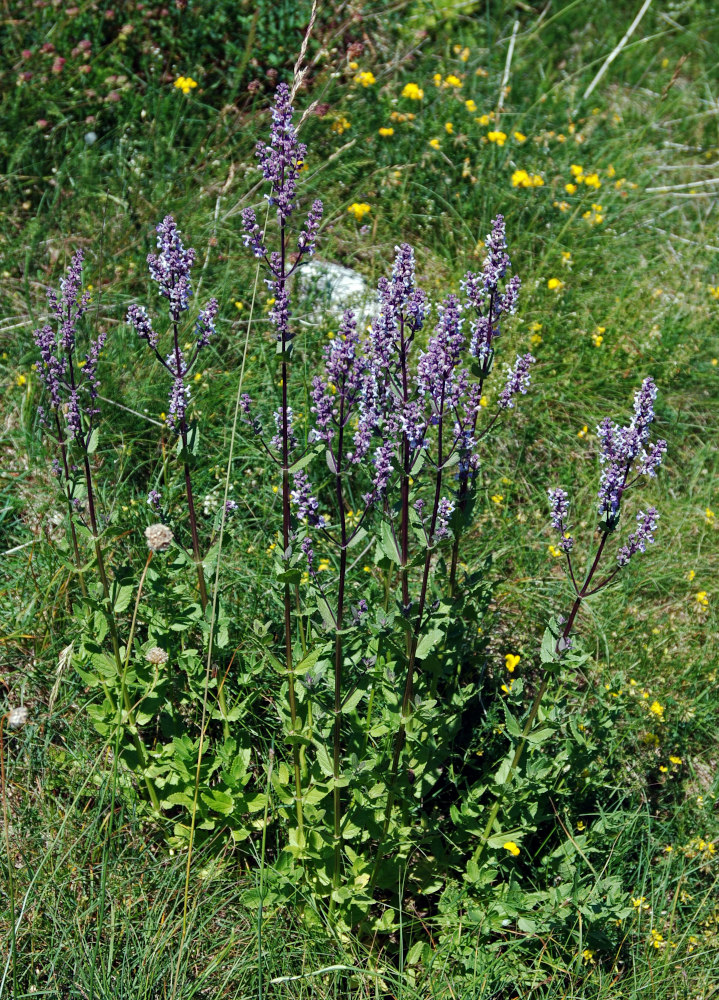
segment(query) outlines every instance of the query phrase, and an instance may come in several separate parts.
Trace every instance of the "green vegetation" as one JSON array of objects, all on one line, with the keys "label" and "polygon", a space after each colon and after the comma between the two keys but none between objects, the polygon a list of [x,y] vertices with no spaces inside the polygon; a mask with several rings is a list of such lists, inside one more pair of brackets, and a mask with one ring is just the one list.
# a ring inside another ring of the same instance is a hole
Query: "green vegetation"
[{"label": "green vegetation", "polygon": [[[400,785],[389,859],[368,895],[364,828],[344,838],[359,855],[329,913],[333,849],[293,841],[293,762],[283,668],[280,480],[245,423],[232,424],[240,386],[268,422],[280,399],[269,294],[242,239],[241,209],[265,204],[253,146],[267,136],[274,83],[292,78],[310,3],[121,4],[35,5],[7,0],[2,26],[0,265],[0,713],[26,704],[29,723],[2,731],[4,820],[0,886],[0,997],[489,997],[709,998],[719,989],[717,694],[718,460],[712,434],[719,415],[719,120],[717,116],[719,17],[709,2],[650,6],[619,53],[584,97],[641,6],[604,0],[547,5],[416,2],[321,4],[296,102],[309,155],[299,181],[303,210],[318,196],[326,204],[318,258],[356,269],[373,285],[391,269],[396,243],[415,246],[418,280],[434,302],[454,290],[467,270],[481,268],[491,220],[503,213],[514,271],[523,278],[518,310],[503,326],[497,362],[533,351],[532,387],[482,453],[472,527],[463,535],[460,569],[476,582],[432,667],[439,691],[452,664],[461,678],[452,703],[418,710],[426,753]],[[575,632],[583,650],[551,676],[534,735],[498,811],[496,833],[478,865],[477,844],[542,677],[541,640],[551,615],[568,612],[573,596],[547,510],[546,488],[561,485],[571,494],[577,565],[592,554],[601,419],[628,420],[632,396],[646,375],[658,383],[656,433],[669,443],[664,467],[630,506],[623,530],[649,502],[661,512],[655,543],[580,612]],[[82,602],[66,511],[36,410],[43,397],[32,330],[48,321],[45,288],[57,285],[77,248],[85,252],[86,334],[108,333],[99,368],[102,413],[91,457],[119,632],[125,643],[136,606],[138,664],[116,672],[89,531],[78,537],[90,598]],[[193,305],[219,300],[217,331],[192,372],[190,418],[199,431],[180,461],[167,419],[167,381],[124,317],[133,302],[161,314],[144,260],[155,248],[155,225],[170,212],[196,255]],[[311,379],[339,321],[297,298],[292,387],[299,430],[309,428]],[[383,677],[373,763],[355,745],[350,763],[360,815],[390,753],[404,678]],[[207,580],[218,583],[216,616],[201,616],[185,505],[182,459],[190,463]],[[158,488],[181,547],[152,559],[140,593],[150,490]],[[350,596],[382,603],[388,565],[371,547],[348,574]],[[172,674],[154,672],[144,653],[170,631],[177,653]],[[163,803],[153,810],[132,732],[135,722],[155,754],[149,776]],[[302,760],[303,782],[332,774],[313,746]],[[335,579],[335,558],[318,547],[319,577]],[[218,545],[225,488],[237,504]],[[328,683],[321,671],[297,695],[303,714],[315,683]],[[206,722],[208,756],[198,764],[198,737]],[[214,621],[214,656],[207,660],[208,621]],[[437,564],[431,581],[438,595],[445,568]],[[127,693],[133,719],[114,708]],[[329,715],[317,728],[331,746]],[[501,380],[486,389],[491,408]]]}]

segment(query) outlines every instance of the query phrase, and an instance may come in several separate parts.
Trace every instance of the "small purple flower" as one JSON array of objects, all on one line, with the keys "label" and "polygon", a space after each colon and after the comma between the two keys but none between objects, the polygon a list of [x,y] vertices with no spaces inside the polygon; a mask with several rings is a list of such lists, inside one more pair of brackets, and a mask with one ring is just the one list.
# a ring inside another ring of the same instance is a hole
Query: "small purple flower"
[{"label": "small purple flower", "polygon": [[314,554],[312,540],[310,536],[305,536],[301,543],[301,549],[307,560],[307,567],[308,573],[312,576],[316,575],[313,568]]},{"label": "small purple flower", "polygon": [[528,353],[522,356],[517,356],[514,368],[509,368],[506,384],[498,399],[498,404],[501,409],[514,408],[514,398],[517,393],[527,394],[530,383],[530,365],[536,362],[532,354]]},{"label": "small purple flower", "polygon": [[239,509],[237,502],[229,498],[225,503],[224,507],[225,509],[225,513],[229,514]]},{"label": "small purple flower", "polygon": [[158,491],[153,489],[148,493],[147,500],[147,504],[149,505],[158,513],[160,512],[161,504],[161,493]]},{"label": "small purple flower", "polygon": [[446,497],[442,497],[438,505],[435,532],[435,539],[439,540],[445,537],[449,534],[449,521],[455,508],[455,503]]},{"label": "small purple flower", "polygon": [[659,514],[655,507],[650,507],[646,512],[640,511],[637,515],[637,529],[628,536],[627,542],[620,550],[617,557],[617,562],[620,567],[627,565],[634,554],[646,551],[646,545],[655,542],[653,533],[656,529]]}]

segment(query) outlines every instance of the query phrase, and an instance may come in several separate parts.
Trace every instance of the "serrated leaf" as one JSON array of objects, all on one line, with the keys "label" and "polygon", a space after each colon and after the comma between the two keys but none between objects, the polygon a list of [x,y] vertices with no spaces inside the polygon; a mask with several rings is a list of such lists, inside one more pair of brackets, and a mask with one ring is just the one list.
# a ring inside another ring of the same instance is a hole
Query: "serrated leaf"
[{"label": "serrated leaf", "polygon": [[326,748],[320,744],[315,744],[316,752],[316,760],[323,774],[328,777],[333,775],[334,772],[333,763]]},{"label": "serrated leaf", "polygon": [[510,735],[516,738],[521,737],[522,731],[517,721],[510,712],[506,703],[503,703],[506,727]]},{"label": "serrated leaf", "polygon": [[400,554],[393,534],[390,525],[384,520],[381,525],[381,535],[378,543],[380,548],[384,555],[397,565],[401,564]]},{"label": "serrated leaf", "polygon": [[325,445],[321,444],[307,450],[304,455],[289,467],[289,474],[293,475],[300,471],[310,464],[315,457],[320,454]]}]

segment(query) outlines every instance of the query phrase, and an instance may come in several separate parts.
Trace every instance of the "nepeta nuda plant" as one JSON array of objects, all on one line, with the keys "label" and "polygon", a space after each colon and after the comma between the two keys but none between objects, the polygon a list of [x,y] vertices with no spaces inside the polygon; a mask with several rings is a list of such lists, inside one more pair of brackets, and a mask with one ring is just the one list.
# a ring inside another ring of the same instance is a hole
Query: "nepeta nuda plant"
[{"label": "nepeta nuda plant", "polygon": [[[100,610],[106,620],[112,643],[114,662],[120,682],[122,706],[112,706],[117,718],[126,718],[153,805],[159,809],[156,791],[146,772],[147,756],[135,724],[135,716],[124,682],[124,671],[117,625],[101,540],[100,518],[97,509],[90,457],[97,447],[98,432],[95,421],[100,412],[98,408],[99,382],[96,367],[107,335],[102,330],[95,340],[90,340],[83,358],[77,348],[78,325],[89,307],[89,294],[81,293],[84,253],[79,249],[74,255],[65,277],[60,283],[60,295],[50,288],[47,293],[51,314],[55,321],[36,330],[34,336],[41,358],[35,366],[47,394],[51,421],[42,405],[38,409],[41,423],[60,453],[60,461],[55,459],[53,465],[68,502],[71,534],[76,564],[80,573],[81,562],[74,518],[91,534],[103,598]],[[87,524],[83,514],[83,498],[87,504]],[[81,488],[77,472],[82,476],[85,497]],[[79,573],[84,595],[87,589]],[[106,695],[112,704],[112,699],[106,686]]]},{"label": "nepeta nuda plant", "polygon": [[[293,342],[289,281],[299,266],[314,253],[322,214],[322,201],[314,201],[301,230],[291,238],[289,225],[297,207],[296,198],[297,179],[306,154],[306,146],[298,140],[294,124],[290,92],[287,84],[280,84],[276,92],[269,143],[258,142],[256,154],[263,176],[269,183],[268,205],[275,209],[279,235],[279,248],[270,252],[265,245],[265,236],[252,208],[243,209],[242,216],[245,245],[251,248],[255,257],[262,261],[269,275],[265,280],[275,299],[269,317],[275,328],[281,375],[281,402],[275,416],[277,432],[273,442],[282,476],[282,556],[288,563],[291,555],[291,507],[290,468],[296,441],[292,426],[292,413],[288,399],[288,383]],[[296,737],[297,721],[292,644],[292,595],[290,581],[283,583],[285,651],[292,730],[297,820],[300,833],[303,829],[299,741]],[[251,400],[247,396],[243,400],[243,412],[249,416]]]},{"label": "nepeta nuda plant", "polygon": [[[189,426],[187,418],[187,409],[190,398],[189,375],[203,348],[207,346],[214,331],[219,302],[212,297],[204,309],[200,310],[195,320],[193,345],[187,358],[181,344],[181,325],[183,314],[189,311],[192,294],[191,270],[195,260],[195,249],[184,247],[173,216],[168,215],[156,226],[158,255],[150,253],[147,258],[150,277],[157,284],[160,295],[168,300],[168,309],[172,335],[169,351],[165,357],[158,348],[160,339],[145,308],[134,303],[127,310],[127,321],[133,326],[141,340],[145,340],[171,379],[167,423],[170,428],[180,439],[183,470],[194,561],[196,566],[201,605],[204,613],[208,599],[201,555],[189,460]],[[159,498],[154,490],[149,499],[153,506],[157,506]]]}]

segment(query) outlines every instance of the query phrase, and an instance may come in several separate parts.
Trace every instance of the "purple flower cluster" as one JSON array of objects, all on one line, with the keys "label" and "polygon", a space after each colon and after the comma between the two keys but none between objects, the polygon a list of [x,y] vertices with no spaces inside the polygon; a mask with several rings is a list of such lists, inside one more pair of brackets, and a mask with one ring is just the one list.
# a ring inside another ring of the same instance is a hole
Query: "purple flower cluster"
[{"label": "purple flower cluster", "polygon": [[636,552],[645,552],[647,544],[654,543],[654,534],[659,516],[657,509],[652,506],[646,512],[640,511],[637,515],[637,529],[628,536],[627,543],[618,551],[617,562],[620,567],[625,566]]},{"label": "purple flower cluster", "polygon": [[492,224],[492,232],[486,237],[485,244],[487,252],[481,273],[467,272],[461,284],[469,305],[476,313],[470,327],[470,352],[485,368],[488,375],[493,340],[500,334],[499,318],[503,313],[513,314],[516,310],[521,281],[515,274],[507,282],[503,293],[498,288],[511,265],[507,250],[504,216],[498,215]]},{"label": "purple flower cluster", "polygon": [[612,521],[617,518],[623,493],[627,487],[634,462],[639,460],[637,474],[655,476],[667,447],[665,441],[661,439],[649,446],[650,427],[654,419],[654,403],[657,393],[656,386],[651,378],[645,378],[634,399],[634,414],[628,426],[620,426],[606,417],[597,427],[597,433],[600,443],[600,460],[603,467],[598,494],[598,514]]},{"label": "purple flower cluster", "polygon": [[167,421],[169,427],[180,435],[186,431],[186,413],[191,393],[186,380],[201,350],[208,345],[216,330],[216,320],[219,308],[217,300],[213,298],[198,312],[194,330],[195,343],[191,357],[186,361],[180,348],[178,325],[183,312],[189,311],[189,301],[192,295],[191,270],[196,257],[194,249],[184,247],[174,218],[169,214],[156,226],[158,254],[149,254],[147,259],[150,276],[158,285],[160,294],[169,301],[169,313],[173,328],[173,347],[165,359],[158,351],[159,337],[145,308],[133,303],[127,308],[126,321],[134,327],[139,338],[147,342],[160,362],[172,378]]},{"label": "purple flower cluster", "polygon": [[569,508],[568,495],[566,491],[561,488],[549,488],[548,493],[550,504],[552,525],[555,530],[560,536],[560,547],[564,552],[568,553],[572,550],[574,542],[573,538],[567,533],[567,520]]},{"label": "purple flower cluster", "polygon": [[[96,404],[100,385],[97,373],[100,354],[106,340],[106,332],[101,331],[95,341],[91,341],[83,361],[77,362],[76,345],[78,323],[87,310],[89,302],[87,293],[81,294],[83,263],[83,252],[79,249],[73,256],[65,276],[60,282],[60,295],[49,289],[47,295],[51,313],[56,321],[56,327],[46,324],[34,332],[34,339],[40,353],[40,359],[34,366],[48,394],[51,406],[58,418],[64,417],[68,441],[83,440],[83,412],[90,425],[99,411]],[[44,409],[39,407],[40,417],[44,420]],[[87,441],[91,431],[88,426]]]},{"label": "purple flower cluster", "polygon": [[191,248],[185,249],[180,238],[180,234],[173,217],[169,214],[157,226],[157,246],[160,251],[159,255],[149,254],[147,260],[150,276],[158,284],[160,294],[169,300],[171,317],[174,322],[178,321],[182,312],[189,308],[189,299],[192,295],[190,272],[195,260],[195,251]]},{"label": "purple flower cluster", "polygon": [[317,498],[313,495],[312,488],[306,473],[299,470],[293,477],[294,489],[290,491],[290,500],[295,510],[297,518],[301,521],[307,520],[310,525],[314,526],[324,524],[324,519],[319,513],[319,504]]},{"label": "purple flower cluster", "polygon": [[530,384],[530,365],[535,363],[535,359],[529,352],[522,356],[517,356],[514,368],[508,368],[506,384],[498,399],[498,404],[501,409],[509,409],[514,407],[514,398],[518,393],[526,394]]},{"label": "purple flower cluster", "polygon": [[[630,423],[623,427],[606,417],[597,427],[602,468],[598,498],[599,527],[605,534],[603,545],[608,535],[617,526],[623,496],[643,475],[654,476],[666,450],[666,441],[660,440],[653,444],[649,443],[650,428],[654,418],[654,404],[657,394],[656,386],[651,378],[645,378],[634,398],[634,413]],[[626,544],[620,548],[617,558],[618,569],[625,566],[636,552],[645,552],[647,544],[654,542],[654,533],[659,515],[655,507],[651,507],[637,515],[638,528],[629,535]],[[559,487],[548,490],[553,528],[561,535],[560,547],[568,554],[572,549],[573,540],[567,533],[566,527],[569,505],[567,492]],[[608,582],[612,574],[600,587]]]},{"label": "purple flower cluster", "polygon": [[256,148],[256,153],[264,178],[270,182],[271,191],[268,197],[270,205],[277,208],[278,219],[281,225],[285,225],[295,208],[295,197],[298,175],[306,155],[306,145],[298,141],[296,130],[293,124],[293,109],[290,99],[290,90],[286,83],[282,83],[277,86],[272,114],[272,122],[269,145],[259,141]]}]

